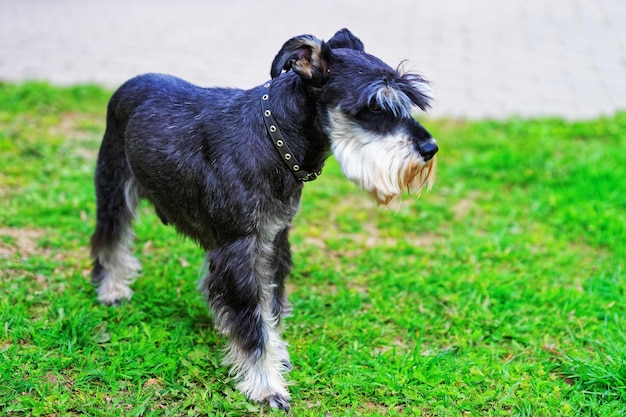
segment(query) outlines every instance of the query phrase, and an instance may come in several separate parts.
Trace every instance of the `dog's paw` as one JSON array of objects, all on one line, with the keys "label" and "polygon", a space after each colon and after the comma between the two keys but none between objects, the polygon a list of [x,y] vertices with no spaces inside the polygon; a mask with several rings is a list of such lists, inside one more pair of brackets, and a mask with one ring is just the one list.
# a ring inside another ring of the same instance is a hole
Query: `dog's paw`
[{"label": "dog's paw", "polygon": [[275,395],[268,396],[267,401],[270,407],[282,410],[288,412],[290,408],[290,399],[280,394],[275,394]]},{"label": "dog's paw", "polygon": [[121,285],[105,288],[101,286],[98,290],[98,301],[104,305],[108,306],[112,306],[122,304],[122,303],[131,299],[133,293],[131,289],[127,286]]}]

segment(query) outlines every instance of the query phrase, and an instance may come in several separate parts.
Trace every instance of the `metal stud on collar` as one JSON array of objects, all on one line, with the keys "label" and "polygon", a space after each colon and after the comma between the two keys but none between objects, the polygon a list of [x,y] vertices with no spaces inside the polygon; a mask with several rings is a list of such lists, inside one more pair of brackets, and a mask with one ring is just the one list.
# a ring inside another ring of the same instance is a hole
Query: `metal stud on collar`
[{"label": "metal stud on collar", "polygon": [[280,154],[283,160],[294,174],[298,181],[306,182],[315,180],[321,173],[322,167],[312,172],[301,169],[301,166],[294,156],[281,133],[269,107],[269,88],[272,83],[268,82],[263,85],[266,90],[261,98],[264,118],[263,118],[270,137],[273,143]]}]

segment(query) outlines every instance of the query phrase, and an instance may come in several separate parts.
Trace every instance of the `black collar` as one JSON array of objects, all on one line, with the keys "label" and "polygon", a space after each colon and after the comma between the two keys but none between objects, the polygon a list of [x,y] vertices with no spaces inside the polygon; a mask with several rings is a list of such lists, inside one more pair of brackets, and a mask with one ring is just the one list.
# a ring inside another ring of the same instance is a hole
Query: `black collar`
[{"label": "black collar", "polygon": [[266,128],[272,141],[282,158],[294,175],[298,181],[306,182],[315,180],[321,174],[322,166],[314,171],[306,171],[296,159],[279,129],[276,121],[270,109],[269,96],[271,82],[268,82],[263,85],[263,94],[261,99],[263,112],[263,117]]}]

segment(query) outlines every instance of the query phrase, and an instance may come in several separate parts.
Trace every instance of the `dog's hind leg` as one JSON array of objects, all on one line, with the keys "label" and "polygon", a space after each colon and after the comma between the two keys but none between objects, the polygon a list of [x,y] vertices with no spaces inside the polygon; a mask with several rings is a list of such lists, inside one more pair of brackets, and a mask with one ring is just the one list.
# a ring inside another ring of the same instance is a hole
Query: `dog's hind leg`
[{"label": "dog's hind leg", "polygon": [[97,286],[98,300],[107,305],[115,304],[132,297],[132,291],[129,286],[133,281],[140,267],[139,263],[131,254],[129,249],[133,239],[132,223],[139,200],[139,187],[133,176],[125,155],[123,140],[116,127],[115,122],[109,119],[98,159],[95,178],[95,184],[97,204],[97,222],[95,231],[91,238],[91,254],[94,260],[91,282]]},{"label": "dog's hind leg", "polygon": [[273,261],[273,241],[264,241],[258,237],[254,236],[241,239],[210,252],[208,256],[209,271],[200,284],[210,304],[218,330],[228,337],[227,352],[224,361],[228,366],[237,383],[236,387],[250,399],[256,401],[267,401],[271,407],[288,410],[290,398],[283,375],[286,346],[281,339],[278,326],[279,320],[273,308],[274,292]]}]

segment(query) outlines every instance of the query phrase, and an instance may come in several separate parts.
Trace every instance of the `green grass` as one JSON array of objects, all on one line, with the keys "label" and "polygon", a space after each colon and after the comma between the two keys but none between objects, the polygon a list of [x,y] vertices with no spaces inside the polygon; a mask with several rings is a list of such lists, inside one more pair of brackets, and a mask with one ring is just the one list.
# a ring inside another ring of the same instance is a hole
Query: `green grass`
[{"label": "green grass", "polygon": [[[440,143],[438,178],[434,189],[417,200],[405,195],[399,209],[380,209],[343,177],[332,159],[318,181],[308,184],[292,233],[295,268],[288,287],[295,309],[284,330],[292,354],[293,416],[613,416],[626,414],[626,284],[624,273],[626,222],[626,112],[612,117],[574,123],[556,119],[463,122],[447,120],[423,120]],[[0,84],[0,414],[62,416],[199,415],[203,416],[284,415],[247,400],[235,390],[221,361],[224,340],[213,331],[208,310],[195,287],[202,258],[201,250],[160,223],[149,206],[142,206],[134,249],[144,266],[132,302],[112,308],[99,305],[88,279],[90,265],[87,244],[94,225],[93,168],[103,128],[108,91],[88,86],[61,88],[28,82],[20,85]]]}]

